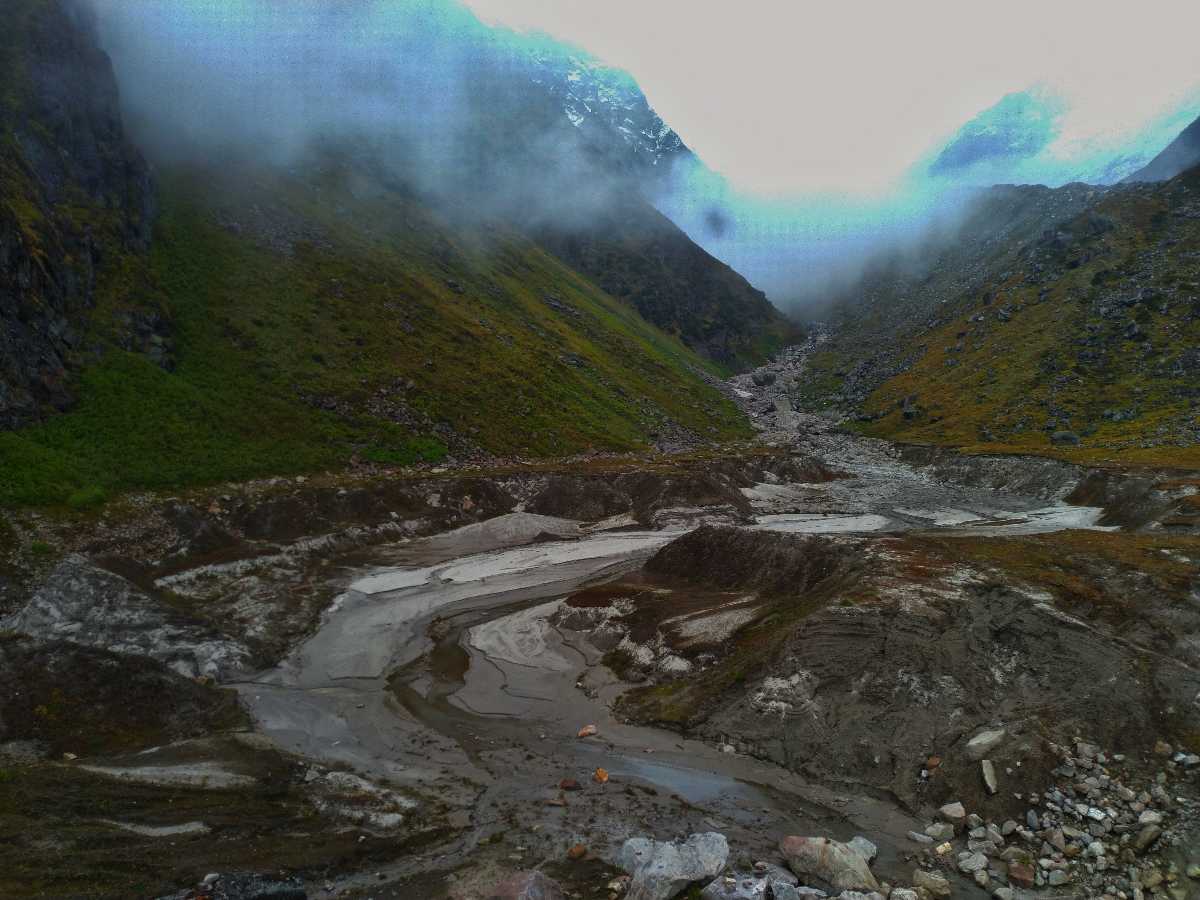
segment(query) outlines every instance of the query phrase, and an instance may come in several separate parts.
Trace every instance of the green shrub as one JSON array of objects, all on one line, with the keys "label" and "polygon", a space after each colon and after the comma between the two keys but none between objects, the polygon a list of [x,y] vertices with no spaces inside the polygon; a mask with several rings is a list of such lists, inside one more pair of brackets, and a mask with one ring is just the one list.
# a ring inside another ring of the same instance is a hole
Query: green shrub
[{"label": "green shrub", "polygon": [[104,504],[108,498],[107,492],[99,486],[93,485],[72,492],[67,498],[66,503],[71,509],[80,510],[94,509]]}]

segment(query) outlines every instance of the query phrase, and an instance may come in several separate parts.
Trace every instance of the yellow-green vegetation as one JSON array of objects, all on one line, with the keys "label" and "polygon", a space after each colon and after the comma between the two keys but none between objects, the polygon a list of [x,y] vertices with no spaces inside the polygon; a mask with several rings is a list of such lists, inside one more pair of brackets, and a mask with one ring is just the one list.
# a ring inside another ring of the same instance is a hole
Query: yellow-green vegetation
[{"label": "yellow-green vegetation", "polygon": [[911,538],[914,548],[927,550],[936,559],[995,570],[1019,582],[1050,591],[1060,605],[1078,614],[1120,620],[1134,613],[1152,597],[1156,603],[1190,603],[1194,584],[1196,559],[1200,559],[1200,538],[1185,536],[1160,537],[1117,532],[1066,531],[1049,534],[1014,537],[977,537]]},{"label": "yellow-green vegetation", "polygon": [[[343,466],[354,457],[399,465],[444,456],[447,433],[496,454],[562,455],[589,448],[616,450],[645,448],[667,419],[715,440],[746,436],[742,417],[697,374],[712,366],[528,241],[503,229],[443,222],[403,191],[368,188],[350,172],[332,165],[296,178],[260,171],[215,182],[210,172],[180,172],[162,179],[161,214],[148,260],[125,254],[104,268],[90,327],[104,354],[82,372],[73,410],[21,431],[0,435],[0,503],[93,505],[109,493],[136,488],[166,488]],[[144,354],[122,351],[111,340],[129,308],[162,308],[170,318],[174,371],[158,367]]]},{"label": "yellow-green vegetation", "polygon": [[1171,186],[1114,193],[1067,225],[1067,246],[1045,240],[1026,249],[1026,257],[1042,260],[1053,273],[1049,278],[1030,277],[1017,267],[1000,275],[987,291],[958,297],[933,328],[912,333],[896,351],[896,356],[916,355],[914,366],[884,382],[865,402],[865,411],[876,418],[863,426],[865,433],[911,442],[950,444],[973,451],[1043,453],[1088,463],[1117,462],[1194,466],[1200,464],[1200,448],[1196,447],[1195,362],[1188,354],[1200,345],[1200,263],[1200,227],[1174,213],[1200,181],[1196,172]]}]

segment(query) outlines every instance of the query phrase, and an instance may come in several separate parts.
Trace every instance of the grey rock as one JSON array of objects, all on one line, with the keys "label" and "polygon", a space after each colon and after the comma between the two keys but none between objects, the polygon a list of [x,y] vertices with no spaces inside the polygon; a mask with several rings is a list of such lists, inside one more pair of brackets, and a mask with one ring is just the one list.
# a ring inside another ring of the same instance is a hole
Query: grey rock
[{"label": "grey rock", "polygon": [[868,863],[873,862],[879,852],[875,844],[863,836],[856,836],[848,842],[848,846],[858,850]]},{"label": "grey rock", "polygon": [[[931,844],[935,841],[932,836],[918,832],[910,831],[908,833],[908,837],[915,842],[922,844]],[[953,832],[951,829],[951,836],[953,836]]]},{"label": "grey rock", "polygon": [[773,900],[823,900],[828,897],[827,893],[815,888],[798,886],[777,882],[772,884]]},{"label": "grey rock", "polygon": [[920,869],[915,869],[912,880],[915,887],[926,891],[934,897],[947,898],[952,896],[952,890],[949,881],[942,875],[925,871]]},{"label": "grey rock", "polygon": [[971,874],[986,869],[988,864],[988,859],[986,855],[980,852],[974,852],[968,854],[958,861],[958,869],[965,874]]},{"label": "grey rock", "polygon": [[971,760],[978,761],[989,755],[991,751],[1002,743],[1007,733],[1004,728],[995,729],[982,731],[967,742],[966,753]]},{"label": "grey rock", "polygon": [[840,890],[877,890],[878,883],[869,868],[868,861],[858,849],[847,844],[820,837],[787,836],[780,841],[780,849],[791,870],[798,875],[816,877]]},{"label": "grey rock", "polygon": [[1155,843],[1162,834],[1162,830],[1160,826],[1155,824],[1150,824],[1143,827],[1134,839],[1133,846],[1135,852],[1142,853]]},{"label": "grey rock", "polygon": [[889,900],[919,900],[919,896],[916,891],[905,888],[895,888],[889,896]]},{"label": "grey rock", "polygon": [[981,773],[987,792],[994,796],[999,790],[997,777],[994,765],[991,760],[985,759],[981,761]]},{"label": "grey rock", "polygon": [[251,668],[250,651],[243,645],[224,636],[205,624],[187,617],[148,596],[124,578],[97,567],[78,554],[63,559],[22,610],[0,622],[0,628],[41,638],[65,640],[118,653],[153,658],[186,677],[208,676],[221,681]]},{"label": "grey rock", "polygon": [[940,808],[939,813],[945,820],[953,824],[961,824],[966,818],[967,814],[962,803],[956,801],[945,805]]},{"label": "grey rock", "polygon": [[626,841],[618,856],[617,865],[632,876],[626,900],[670,900],[692,884],[712,879],[724,869],[729,853],[727,839],[718,832],[691,835],[683,844],[659,842],[643,838],[633,838]]},{"label": "grey rock", "polygon": [[728,876],[717,877],[706,886],[700,893],[701,900],[765,900],[768,896],[768,883],[766,878],[742,873],[735,873]]},{"label": "grey rock", "polygon": [[955,832],[953,824],[942,822],[940,823],[933,823],[926,827],[925,834],[934,841],[944,841],[953,839]]},{"label": "grey rock", "polygon": [[495,887],[488,896],[489,900],[565,900],[565,895],[559,885],[539,871],[518,873]]}]

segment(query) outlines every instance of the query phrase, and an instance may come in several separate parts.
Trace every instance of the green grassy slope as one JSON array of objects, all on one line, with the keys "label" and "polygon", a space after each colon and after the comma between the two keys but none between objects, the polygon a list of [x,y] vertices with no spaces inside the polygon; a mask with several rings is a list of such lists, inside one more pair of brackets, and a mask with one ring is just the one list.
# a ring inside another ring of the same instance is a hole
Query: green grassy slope
[{"label": "green grassy slope", "polygon": [[[743,419],[697,372],[710,365],[562,263],[513,233],[441,222],[410,197],[331,165],[295,178],[260,171],[214,181],[210,172],[168,174],[160,187],[162,211],[148,260],[122,257],[103,269],[89,337],[105,351],[80,377],[77,406],[36,426],[0,435],[0,503],[88,503],[108,492],[137,488],[160,488],[344,465],[353,458],[401,464],[479,448],[497,454],[561,455],[589,448],[630,449],[647,446],[662,430],[678,425],[715,440],[746,435]],[[148,297],[164,304],[172,323],[174,372],[155,365],[144,354],[121,351],[110,339],[130,303],[145,305]]]},{"label": "green grassy slope", "polygon": [[[862,429],[869,434],[906,441],[948,444],[983,451],[1032,452],[1085,461],[1190,465],[1200,463],[1200,214],[1200,171],[1193,171],[1166,185],[1126,187],[1100,193],[1064,218],[1046,220],[1035,238],[1025,232],[1010,240],[980,240],[974,250],[962,244],[950,250],[925,283],[904,286],[921,307],[897,319],[887,357],[863,362],[871,348],[841,340],[814,361],[811,400],[846,390],[854,375],[875,367],[878,378],[859,382]],[[880,315],[867,310],[846,324],[848,335]]]},{"label": "green grassy slope", "polygon": [[913,368],[887,381],[868,399],[866,410],[879,417],[867,426],[867,432],[909,440],[1046,452],[1078,459],[1178,463],[1200,461],[1200,389],[1200,218],[1200,172],[1195,171],[1162,188],[1117,191],[1026,249],[1024,267],[997,276],[986,295],[960,298],[941,324],[911,339],[910,348],[920,354]]}]

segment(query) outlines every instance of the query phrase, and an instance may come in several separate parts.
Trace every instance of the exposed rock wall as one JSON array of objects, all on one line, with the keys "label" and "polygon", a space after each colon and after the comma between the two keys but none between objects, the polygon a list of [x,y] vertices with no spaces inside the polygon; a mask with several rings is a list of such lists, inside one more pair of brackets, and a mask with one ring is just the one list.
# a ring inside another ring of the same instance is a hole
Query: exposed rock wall
[{"label": "exposed rock wall", "polygon": [[[46,408],[65,408],[73,401],[66,377],[85,348],[85,314],[95,301],[98,271],[122,255],[144,249],[149,241],[154,196],[146,164],[124,136],[111,62],[97,45],[91,22],[81,7],[67,0],[18,0],[6,5],[4,35],[0,40],[0,233],[0,428],[11,428],[35,418]],[[165,323],[129,320],[132,344],[165,334]]]}]

